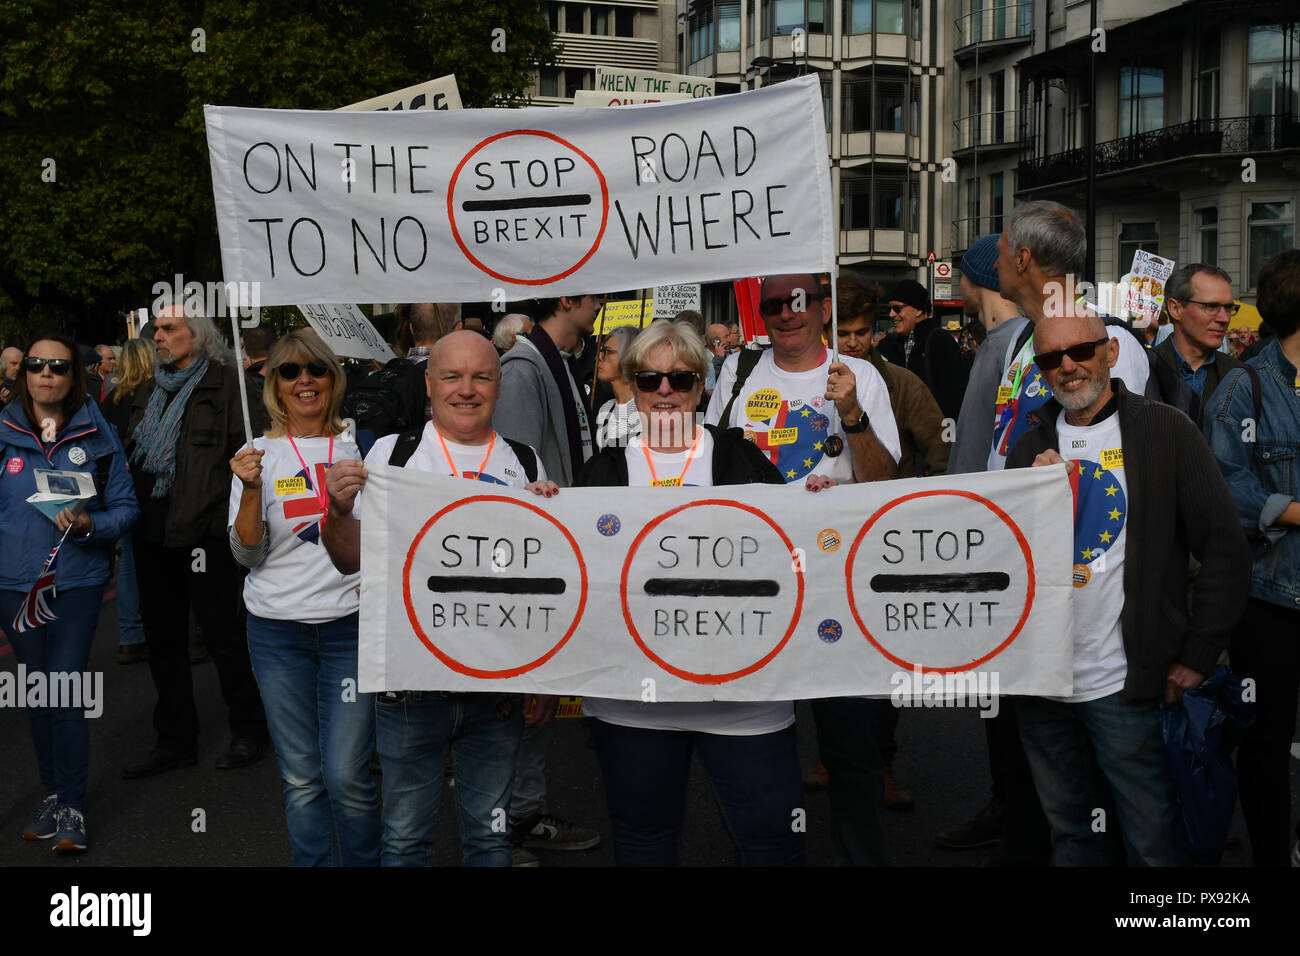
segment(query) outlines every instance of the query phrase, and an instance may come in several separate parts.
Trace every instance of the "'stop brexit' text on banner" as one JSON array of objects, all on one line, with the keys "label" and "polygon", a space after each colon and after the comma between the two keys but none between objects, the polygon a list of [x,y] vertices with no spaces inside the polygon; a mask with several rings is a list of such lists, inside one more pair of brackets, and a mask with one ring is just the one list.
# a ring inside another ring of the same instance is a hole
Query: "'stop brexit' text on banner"
[{"label": "'stop brexit' text on banner", "polygon": [[313,112],[211,107],[205,109],[225,279],[260,282],[262,304],[483,299],[501,287],[512,297],[581,293],[673,283],[713,281],[754,274],[829,270],[834,252],[831,195],[820,94],[814,79],[805,77],[750,93],[616,111],[542,109],[390,112]]}]

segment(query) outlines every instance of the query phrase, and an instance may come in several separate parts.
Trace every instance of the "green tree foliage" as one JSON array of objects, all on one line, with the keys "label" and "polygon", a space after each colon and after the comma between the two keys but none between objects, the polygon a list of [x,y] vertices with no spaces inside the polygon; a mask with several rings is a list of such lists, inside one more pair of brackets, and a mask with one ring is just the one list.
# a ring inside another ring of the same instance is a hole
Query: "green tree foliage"
[{"label": "green tree foliage", "polygon": [[0,0],[0,57],[6,66],[0,82],[0,337],[52,323],[76,325],[85,335],[121,337],[116,312],[152,301],[152,285],[177,273],[201,281],[221,275],[202,109],[205,104],[328,110],[454,72],[465,107],[521,105],[535,64],[553,63],[556,54],[540,0],[389,0],[383,3],[304,0],[152,0],[124,5],[116,0]]}]

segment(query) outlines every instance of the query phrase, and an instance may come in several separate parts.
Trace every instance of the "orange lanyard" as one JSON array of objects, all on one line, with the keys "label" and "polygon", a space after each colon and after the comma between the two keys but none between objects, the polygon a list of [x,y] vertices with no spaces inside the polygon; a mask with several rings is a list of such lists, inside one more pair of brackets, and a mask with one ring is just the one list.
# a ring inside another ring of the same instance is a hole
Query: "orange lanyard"
[{"label": "orange lanyard", "polygon": [[694,459],[700,441],[703,435],[703,429],[697,429],[697,436],[688,453],[686,464],[679,476],[675,479],[665,479],[661,481],[657,479],[657,475],[647,446],[643,442],[641,445],[651,477],[651,486],[672,486],[679,487],[683,486],[686,473]]},{"label": "orange lanyard", "polygon": [[[455,463],[442,436],[435,426],[435,434],[437,435],[443,451],[450,468],[452,477],[462,477],[457,472]],[[494,430],[487,451],[478,469],[473,475],[473,479],[478,479],[489,460],[491,454],[495,443],[496,435]]]}]

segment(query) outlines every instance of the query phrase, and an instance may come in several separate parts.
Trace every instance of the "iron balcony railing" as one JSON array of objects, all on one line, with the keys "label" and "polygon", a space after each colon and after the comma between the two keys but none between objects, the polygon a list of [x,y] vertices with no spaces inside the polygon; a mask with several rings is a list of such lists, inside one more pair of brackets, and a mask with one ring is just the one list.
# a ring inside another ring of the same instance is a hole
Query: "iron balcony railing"
[{"label": "iron balcony railing", "polygon": [[983,146],[1017,145],[1020,141],[1017,123],[1018,110],[1008,109],[968,115],[955,121],[956,135],[954,149],[958,151]]},{"label": "iron balcony railing", "polygon": [[[954,50],[960,50],[975,43],[1011,39],[1026,39],[1032,35],[1033,4],[1029,2],[996,4],[993,0],[982,0],[988,6],[957,17],[954,22]],[[980,0],[971,0],[972,6]]]},{"label": "iron balcony railing", "polygon": [[[1300,147],[1300,120],[1294,114],[1281,114],[1195,120],[1097,144],[1096,151],[1096,174],[1101,175],[1196,155],[1245,153]],[[1073,149],[1068,151],[1020,161],[1017,177],[1018,188],[1024,189],[1079,179],[1086,177],[1087,149]]]}]

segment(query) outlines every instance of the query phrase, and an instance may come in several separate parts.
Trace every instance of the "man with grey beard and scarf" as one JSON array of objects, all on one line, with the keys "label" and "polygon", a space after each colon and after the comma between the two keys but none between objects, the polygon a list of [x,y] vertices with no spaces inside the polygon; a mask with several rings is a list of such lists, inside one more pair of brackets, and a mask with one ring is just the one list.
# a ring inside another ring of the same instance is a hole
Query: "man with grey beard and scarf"
[{"label": "man with grey beard and scarf", "polygon": [[[1036,790],[1051,828],[1053,865],[1079,866],[1129,865],[1176,866],[1189,862],[1182,817],[1165,755],[1159,717],[1161,700],[1174,703],[1212,673],[1249,594],[1251,556],[1229,492],[1206,442],[1186,414],[1127,390],[1123,381],[1110,378],[1120,350],[1098,315],[1073,310],[1071,315],[1041,317],[1034,331],[1034,362],[1054,396],[1038,411],[1039,424],[1015,442],[1006,467],[1064,465],[1073,496],[1073,693],[1063,698],[1025,697],[1015,703],[1021,735]],[[1189,552],[1201,562],[1202,571],[1188,610],[1186,575]],[[1113,816],[1118,825],[1095,828],[1097,808]]]}]

